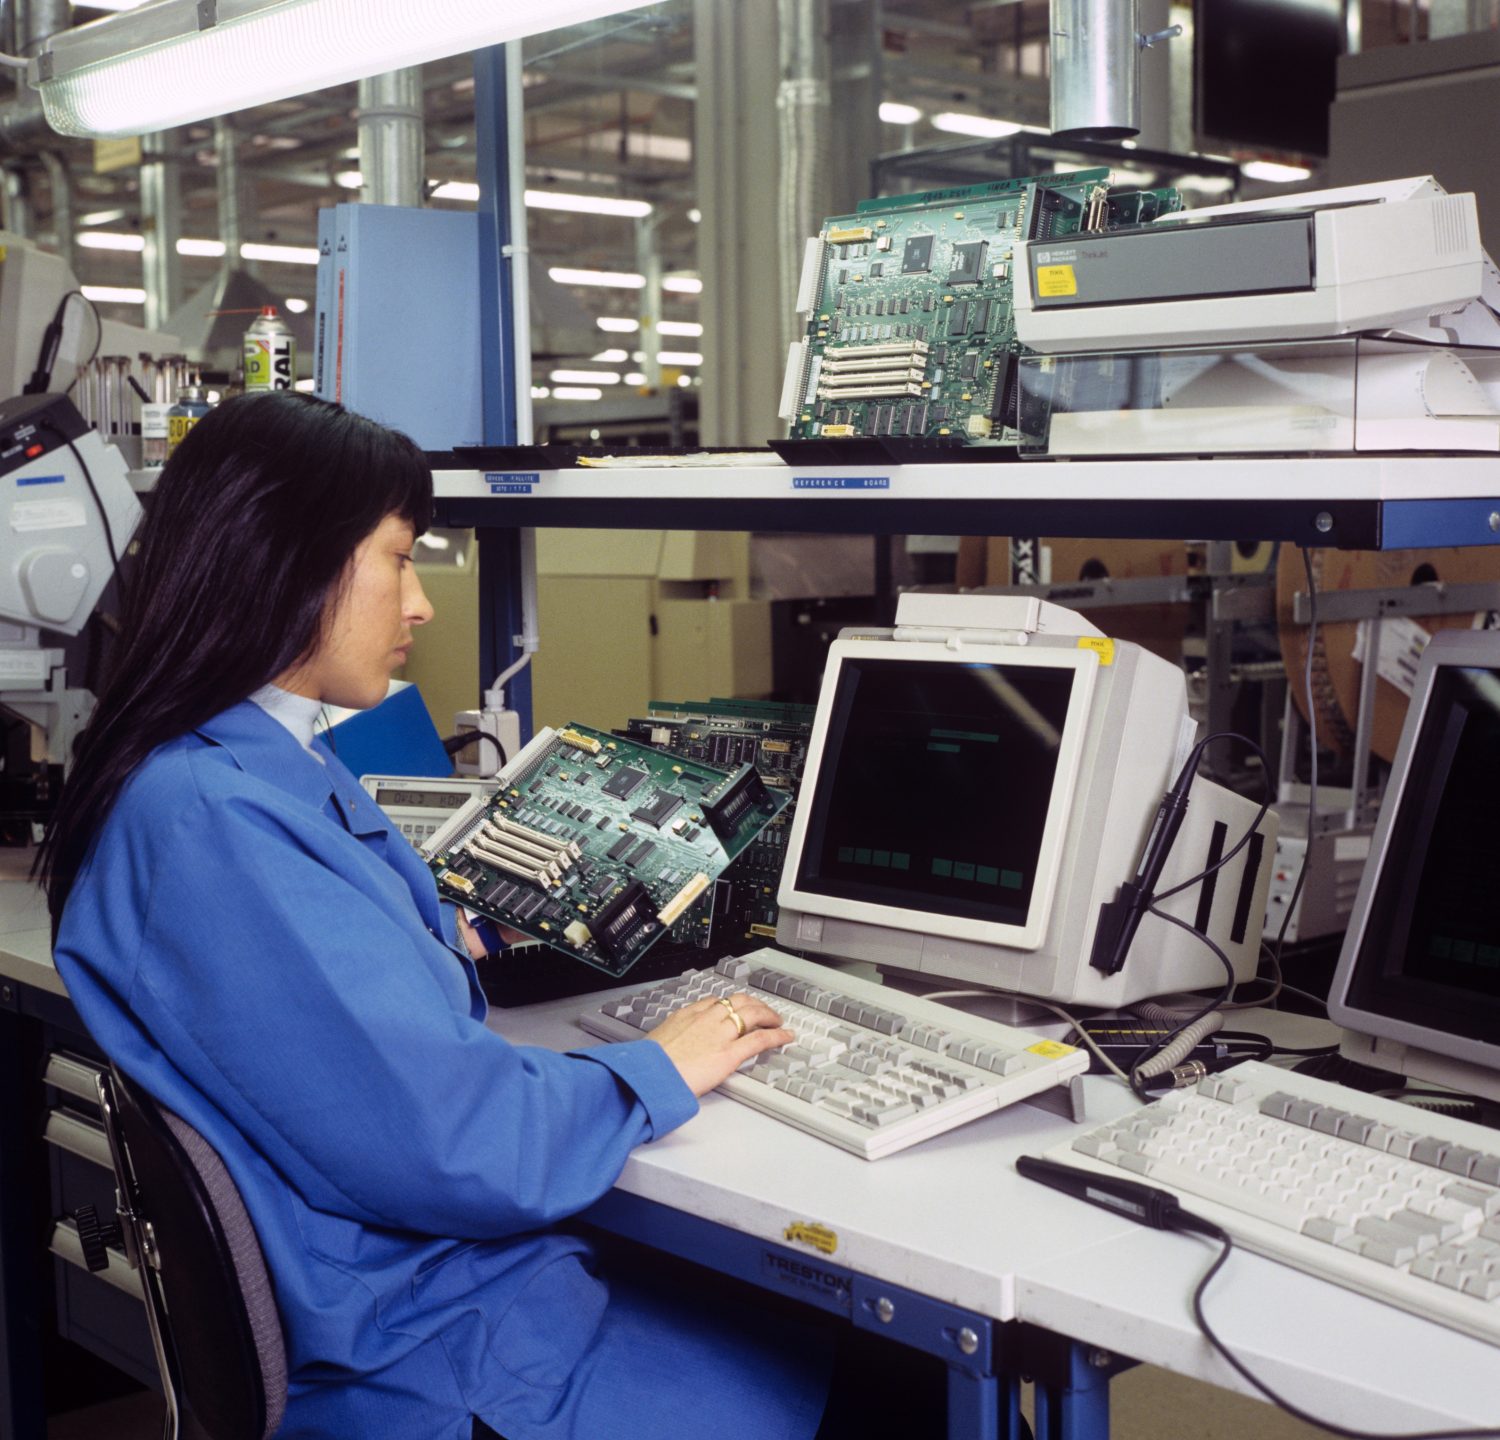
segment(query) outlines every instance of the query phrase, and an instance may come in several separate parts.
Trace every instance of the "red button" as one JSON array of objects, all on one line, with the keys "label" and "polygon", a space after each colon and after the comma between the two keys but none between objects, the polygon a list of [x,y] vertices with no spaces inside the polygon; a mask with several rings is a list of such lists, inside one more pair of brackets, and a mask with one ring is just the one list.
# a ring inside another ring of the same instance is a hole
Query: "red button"
[{"label": "red button", "polygon": [[28,459],[35,458],[43,453],[45,447],[39,443],[35,443],[26,449],[25,454]]}]

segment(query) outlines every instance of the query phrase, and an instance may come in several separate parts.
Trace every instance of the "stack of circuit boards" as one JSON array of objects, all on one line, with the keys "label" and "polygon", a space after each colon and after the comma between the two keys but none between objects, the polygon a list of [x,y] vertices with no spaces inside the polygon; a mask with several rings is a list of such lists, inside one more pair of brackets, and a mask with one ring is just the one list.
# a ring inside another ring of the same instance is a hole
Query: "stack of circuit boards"
[{"label": "stack of circuit boards", "polygon": [[617,976],[624,972],[710,892],[714,881],[786,807],[788,796],[765,785],[753,765],[724,766],[680,759],[670,753],[574,724],[557,731],[543,729],[497,777],[497,791],[466,803],[422,848],[444,896]]},{"label": "stack of circuit boards", "polygon": [[766,786],[787,796],[788,805],[720,876],[708,897],[672,929],[671,944],[723,954],[743,950],[745,942],[775,937],[778,914],[777,893],[798,789],[804,771],[815,712],[812,706],[715,699],[689,702],[651,702],[648,717],[631,719],[621,735],[692,761],[727,766],[754,765]]},{"label": "stack of circuit boards", "polygon": [[925,442],[1019,444],[1031,428],[1017,375],[1012,276],[1021,242],[1140,227],[1183,206],[1175,189],[1131,190],[1112,188],[1104,168],[861,202],[855,214],[830,218],[808,246],[798,305],[807,318],[805,338],[793,347],[782,400],[793,440],[896,436]]}]

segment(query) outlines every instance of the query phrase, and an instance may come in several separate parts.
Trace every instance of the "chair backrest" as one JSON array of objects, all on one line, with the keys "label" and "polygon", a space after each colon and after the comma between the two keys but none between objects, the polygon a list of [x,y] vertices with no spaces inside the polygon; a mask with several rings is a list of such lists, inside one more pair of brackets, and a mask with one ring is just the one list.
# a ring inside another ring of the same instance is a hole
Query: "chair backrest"
[{"label": "chair backrest", "polygon": [[[139,1235],[148,1231],[155,1254],[154,1278],[166,1314],[155,1313],[163,1331],[159,1358],[174,1355],[177,1375],[162,1374],[163,1386],[174,1390],[213,1440],[265,1440],[279,1428],[286,1404],[287,1368],[283,1335],[269,1276],[255,1232],[238,1190],[217,1152],[194,1128],[160,1104],[113,1065],[100,1083],[111,1082],[114,1115],[125,1155],[116,1154],[117,1181],[127,1207],[136,1213]],[[142,1275],[153,1311],[153,1280],[142,1257]],[[119,1174],[123,1157],[128,1173]]]}]

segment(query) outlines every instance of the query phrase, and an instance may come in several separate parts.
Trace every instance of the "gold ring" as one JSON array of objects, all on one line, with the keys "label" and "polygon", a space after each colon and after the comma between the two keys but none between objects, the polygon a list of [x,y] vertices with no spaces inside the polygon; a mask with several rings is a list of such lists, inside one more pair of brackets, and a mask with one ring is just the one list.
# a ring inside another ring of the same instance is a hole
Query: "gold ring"
[{"label": "gold ring", "polygon": [[743,1018],[733,1005],[732,1000],[727,997],[719,997],[718,1003],[725,1007],[730,1017],[734,1020],[737,1030],[737,1039],[742,1037],[748,1032]]}]

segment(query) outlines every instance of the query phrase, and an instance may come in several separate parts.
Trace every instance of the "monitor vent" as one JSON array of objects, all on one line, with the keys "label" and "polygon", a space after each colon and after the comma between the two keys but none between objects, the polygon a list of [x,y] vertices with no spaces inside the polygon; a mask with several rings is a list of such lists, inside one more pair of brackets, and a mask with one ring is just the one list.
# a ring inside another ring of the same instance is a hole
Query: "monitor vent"
[{"label": "monitor vent", "polygon": [[1435,252],[1441,258],[1465,253],[1473,244],[1468,206],[1463,196],[1445,196],[1434,201],[1432,207]]}]

